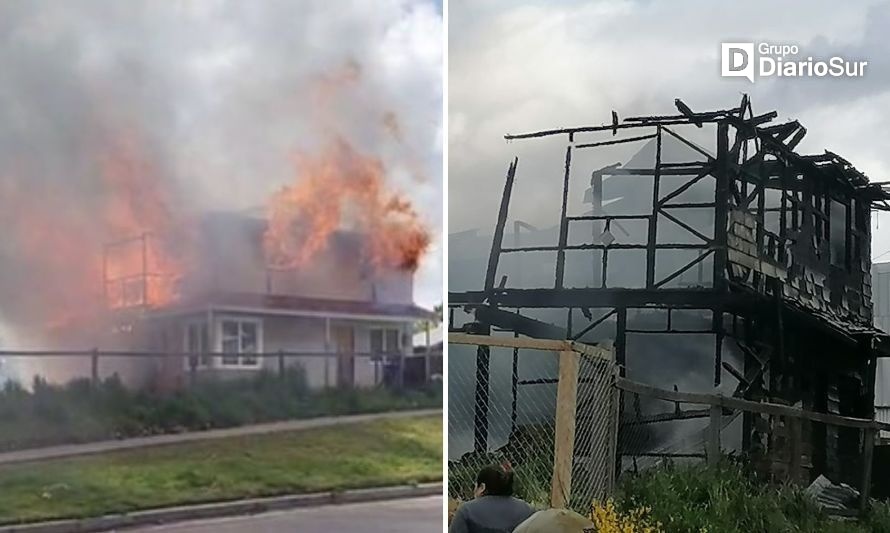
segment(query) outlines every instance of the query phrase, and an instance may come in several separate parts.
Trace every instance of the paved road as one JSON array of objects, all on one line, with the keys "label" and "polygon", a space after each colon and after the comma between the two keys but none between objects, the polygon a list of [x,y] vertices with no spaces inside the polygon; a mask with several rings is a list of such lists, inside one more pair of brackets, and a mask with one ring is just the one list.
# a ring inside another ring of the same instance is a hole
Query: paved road
[{"label": "paved road", "polygon": [[342,532],[369,533],[430,533],[442,531],[443,498],[439,496],[422,498],[342,505],[333,505],[276,512],[250,516],[197,521],[126,530],[127,532],[156,533],[162,532],[181,533],[331,533]]},{"label": "paved road", "polygon": [[104,441],[82,444],[64,445],[0,453],[0,464],[28,462],[74,456],[97,454],[120,450],[240,436],[300,430],[380,420],[411,417],[443,413],[439,408],[426,410],[402,411],[357,415],[345,415],[277,422],[229,428],[108,441]]}]

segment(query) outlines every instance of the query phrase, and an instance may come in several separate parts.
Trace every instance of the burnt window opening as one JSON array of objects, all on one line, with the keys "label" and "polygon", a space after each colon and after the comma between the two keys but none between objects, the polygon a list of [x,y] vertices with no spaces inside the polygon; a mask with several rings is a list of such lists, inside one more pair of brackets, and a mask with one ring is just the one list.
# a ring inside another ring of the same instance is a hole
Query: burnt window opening
[{"label": "burnt window opening", "polygon": [[847,251],[847,237],[849,233],[848,222],[848,209],[847,205],[833,198],[828,202],[829,208],[829,253],[831,265],[849,270],[849,263]]}]

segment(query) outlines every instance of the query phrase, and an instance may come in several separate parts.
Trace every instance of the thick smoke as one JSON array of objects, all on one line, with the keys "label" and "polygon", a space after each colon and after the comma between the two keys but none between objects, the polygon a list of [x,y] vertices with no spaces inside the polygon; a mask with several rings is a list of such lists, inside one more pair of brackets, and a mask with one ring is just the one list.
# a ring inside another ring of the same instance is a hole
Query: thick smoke
[{"label": "thick smoke", "polygon": [[188,259],[189,229],[205,211],[246,209],[265,205],[273,191],[295,180],[294,154],[318,151],[336,137],[381,160],[389,186],[409,196],[434,235],[440,233],[440,216],[441,18],[434,5],[422,1],[356,2],[201,2],[101,1],[63,2],[14,0],[0,4],[0,218],[6,231],[0,249],[0,321],[9,326],[2,344],[25,348],[50,342],[36,337],[30,326],[92,315],[100,307],[102,290],[102,244],[148,230],[173,243],[151,247],[151,261],[181,270]]}]

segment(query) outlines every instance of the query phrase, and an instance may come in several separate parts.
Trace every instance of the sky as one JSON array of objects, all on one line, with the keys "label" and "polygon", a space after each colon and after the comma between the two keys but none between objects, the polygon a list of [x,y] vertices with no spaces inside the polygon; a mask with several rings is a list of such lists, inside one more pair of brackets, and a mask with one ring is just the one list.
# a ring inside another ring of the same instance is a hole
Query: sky
[{"label": "sky", "polygon": [[[515,155],[520,157],[511,216],[538,225],[557,224],[565,138],[554,144],[503,140],[503,134],[610,122],[612,109],[622,115],[675,114],[674,99],[680,97],[694,110],[724,109],[738,105],[742,92],[750,95],[755,114],[776,110],[779,116],[775,123],[797,118],[809,131],[797,151],[820,154],[827,148],[845,157],[874,181],[890,181],[890,138],[886,129],[890,119],[890,42],[884,33],[890,25],[890,2],[791,1],[782,3],[780,10],[773,1],[713,2],[703,0],[657,1],[570,1],[452,0],[449,4],[449,233],[476,229],[489,234],[493,228],[508,163]],[[758,79],[754,84],[743,78],[720,77],[720,43],[741,41],[797,44],[802,54],[825,58],[837,55],[868,62],[865,77],[845,79]],[[890,214],[873,215],[873,257],[890,261],[890,231]]]},{"label": "sky", "polygon": [[[294,179],[294,152],[313,152],[323,135],[331,132],[383,160],[391,186],[411,198],[434,235],[431,251],[417,273],[415,292],[417,303],[429,307],[442,302],[442,147],[442,2],[430,0],[330,1],[325,0],[244,2],[234,0],[170,1],[133,0],[125,2],[82,0],[75,2],[9,0],[0,3],[0,180],[36,181],[67,180],[85,195],[93,192],[95,170],[87,138],[96,123],[115,122],[138,131],[163,180],[169,181],[180,195],[208,209],[242,209],[264,205],[271,192]],[[398,142],[380,135],[381,116],[394,117],[387,125],[398,130]],[[317,100],[318,88],[327,82],[333,87],[323,102]]]}]

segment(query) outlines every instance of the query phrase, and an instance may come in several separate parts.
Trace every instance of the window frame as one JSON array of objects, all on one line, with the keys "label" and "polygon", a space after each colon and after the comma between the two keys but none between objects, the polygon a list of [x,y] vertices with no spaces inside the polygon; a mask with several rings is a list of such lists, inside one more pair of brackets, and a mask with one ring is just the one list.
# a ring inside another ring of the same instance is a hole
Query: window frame
[{"label": "window frame", "polygon": [[[369,328],[369,344],[370,352],[375,355],[388,355],[401,353],[402,347],[402,329],[397,327],[389,327],[382,326]],[[381,348],[379,351],[375,349],[373,340],[375,332],[379,332],[381,336]],[[394,331],[396,346],[390,350],[389,343],[390,336]]]},{"label": "window frame", "polygon": [[[206,319],[192,319],[183,323],[183,353],[187,355],[184,359],[184,365],[186,370],[191,370],[191,359],[194,357],[198,359],[195,368],[200,369],[213,367],[213,356],[208,354],[213,353],[213,342],[211,341],[210,326]],[[198,336],[197,343],[199,346],[197,351],[192,350],[190,344],[192,328],[197,328]]]},{"label": "window frame", "polygon": [[[263,339],[263,323],[262,318],[234,316],[223,316],[216,320],[217,343],[219,350],[223,355],[218,356],[216,367],[226,369],[262,369]],[[225,332],[225,325],[229,323],[235,323],[237,328],[235,339],[238,345],[238,351],[225,353],[224,344],[232,339],[232,335]],[[252,352],[244,351],[244,330],[243,326],[249,324],[255,328],[255,346]]]}]

